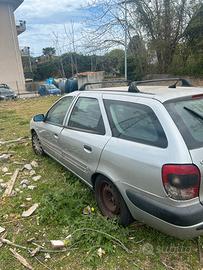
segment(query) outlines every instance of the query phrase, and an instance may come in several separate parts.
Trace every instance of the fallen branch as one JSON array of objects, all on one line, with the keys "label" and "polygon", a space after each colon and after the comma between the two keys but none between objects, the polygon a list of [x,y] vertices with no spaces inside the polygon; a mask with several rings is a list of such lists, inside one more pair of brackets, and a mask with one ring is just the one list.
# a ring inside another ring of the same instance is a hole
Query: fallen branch
[{"label": "fallen branch", "polygon": [[4,233],[3,234],[1,238],[0,237],[0,249],[3,245],[3,241],[2,243],[1,239],[5,239],[3,238],[7,237],[7,232],[6,232]]},{"label": "fallen branch", "polygon": [[117,244],[124,250],[128,253],[132,253],[120,240],[113,236],[105,232],[94,229],[88,228],[80,228],[82,229],[78,229],[73,232],[72,235],[78,233],[76,232],[85,231],[89,231],[96,232],[105,236],[108,238],[110,238],[113,242]]},{"label": "fallen branch", "polygon": [[10,248],[11,249],[9,249],[16,259],[24,266],[28,269],[31,270],[33,270],[33,267],[28,263],[26,259],[19,254],[14,250]]},{"label": "fallen branch", "polygon": [[31,250],[28,248],[24,246],[16,244],[8,240],[9,239],[0,238],[0,242],[4,244],[6,244],[13,247],[21,249],[26,250],[30,253],[31,253]]},{"label": "fallen branch", "polygon": [[16,169],[16,170],[11,178],[11,180],[10,180],[6,189],[3,195],[3,197],[11,196],[12,191],[14,187],[15,183],[19,173],[19,169]]},{"label": "fallen branch", "polygon": [[6,141],[0,141],[0,145],[3,145],[12,143],[21,142],[26,140],[30,138],[26,137],[20,137],[20,138],[12,140]]},{"label": "fallen branch", "polygon": [[[35,249],[28,248],[28,247],[17,244],[14,243],[8,240],[9,239],[0,238],[0,243],[6,244],[14,247],[17,248],[21,249],[26,250],[30,253],[28,254],[32,254],[32,253]],[[60,250],[53,250],[45,249],[42,247],[39,252],[44,253],[63,253],[68,251],[73,250],[71,247],[66,249]],[[39,247],[41,246],[37,245],[35,246],[39,246]]]}]

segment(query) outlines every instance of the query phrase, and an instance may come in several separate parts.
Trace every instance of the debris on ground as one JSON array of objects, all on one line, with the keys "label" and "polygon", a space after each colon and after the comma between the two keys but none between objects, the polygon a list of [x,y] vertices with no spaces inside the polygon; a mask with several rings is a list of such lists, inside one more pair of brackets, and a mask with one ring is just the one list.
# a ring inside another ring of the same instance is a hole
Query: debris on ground
[{"label": "debris on ground", "polygon": [[8,172],[8,168],[7,167],[3,167],[2,170],[3,173],[7,173]]},{"label": "debris on ground", "polygon": [[13,164],[18,165],[24,165],[24,163],[23,162],[15,161],[14,160]]},{"label": "debris on ground", "polygon": [[34,176],[32,179],[34,179],[32,180],[36,182],[40,180],[41,179],[41,175],[36,175],[38,176]]},{"label": "debris on ground", "polygon": [[100,247],[97,251],[97,253],[100,258],[107,253],[101,248]]},{"label": "debris on ground", "polygon": [[39,204],[35,203],[37,204],[35,204],[26,211],[25,211],[22,213],[22,217],[28,217],[32,215],[36,210],[38,208]]},{"label": "debris on ground", "polygon": [[32,165],[30,164],[25,164],[23,168],[29,171],[33,170],[32,169]]},{"label": "debris on ground", "polygon": [[88,206],[83,209],[83,213],[84,215],[88,215],[92,214],[92,211],[93,213],[95,209],[92,207],[92,208],[89,206]]},{"label": "debris on ground", "polygon": [[39,246],[31,252],[31,257],[33,257],[37,255],[41,250],[41,247]]},{"label": "debris on ground", "polygon": [[29,185],[27,188],[30,190],[33,190],[37,187],[33,185]]},{"label": "debris on ground", "polygon": [[56,249],[63,249],[66,245],[65,246],[65,241],[59,240],[52,240],[50,241],[53,248]]},{"label": "debris on ground", "polygon": [[25,141],[29,138],[27,137],[20,137],[20,138],[12,140],[6,141],[0,141],[0,145],[2,145],[14,143],[18,143],[21,142],[19,143],[23,142],[21,143],[27,142]]},{"label": "debris on ground", "polygon": [[45,253],[45,254],[44,258],[45,256],[45,261],[48,261],[46,260],[51,259],[51,257],[49,253]]},{"label": "debris on ground", "polygon": [[0,239],[0,249],[2,247],[4,243],[3,243],[2,239],[6,238],[7,236],[7,232],[4,232],[1,238]]},{"label": "debris on ground", "polygon": [[28,269],[31,270],[33,270],[33,267],[29,264],[27,260],[19,254],[13,249],[9,248],[11,249],[9,249],[16,259],[24,266]]},{"label": "debris on ground", "polygon": [[36,175],[36,174],[35,170],[31,170],[30,173],[31,178],[32,176]]},{"label": "debris on ground", "polygon": [[11,196],[12,194],[13,189],[19,173],[19,169],[16,169],[14,173],[11,178],[11,180],[7,183],[7,187],[3,195],[3,197]]},{"label": "debris on ground", "polygon": [[5,232],[6,229],[0,226],[0,234],[4,232]]},{"label": "debris on ground", "polygon": [[5,176],[9,176],[13,174],[8,172],[4,174],[3,177]]},{"label": "debris on ground", "polygon": [[0,161],[7,161],[11,158],[12,154],[4,154],[0,155]]},{"label": "debris on ground", "polygon": [[23,179],[20,183],[20,184],[23,188],[27,188],[28,187],[30,183],[28,179]]},{"label": "debris on ground", "polygon": [[39,166],[37,162],[34,160],[31,162],[31,166],[35,168],[37,168]]},{"label": "debris on ground", "polygon": [[0,183],[0,187],[3,189],[6,189],[8,185],[7,183]]}]

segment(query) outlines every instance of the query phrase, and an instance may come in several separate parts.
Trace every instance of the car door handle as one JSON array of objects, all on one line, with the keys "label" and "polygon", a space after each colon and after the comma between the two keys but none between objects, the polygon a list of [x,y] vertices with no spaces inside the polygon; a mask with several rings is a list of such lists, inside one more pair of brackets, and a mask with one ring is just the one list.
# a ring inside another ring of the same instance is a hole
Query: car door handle
[{"label": "car door handle", "polygon": [[57,139],[58,139],[58,134],[54,134],[54,138]]},{"label": "car door handle", "polygon": [[92,152],[92,148],[90,146],[86,145],[84,145],[84,149],[87,153],[91,153]]}]

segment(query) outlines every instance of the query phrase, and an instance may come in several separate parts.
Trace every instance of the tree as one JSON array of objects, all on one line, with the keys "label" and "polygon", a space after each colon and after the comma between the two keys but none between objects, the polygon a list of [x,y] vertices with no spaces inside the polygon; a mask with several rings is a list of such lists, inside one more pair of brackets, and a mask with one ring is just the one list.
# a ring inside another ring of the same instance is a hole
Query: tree
[{"label": "tree", "polygon": [[115,49],[104,55],[103,60],[103,66],[105,71],[109,73],[118,75],[120,76],[124,74],[124,51],[120,49]]},{"label": "tree", "polygon": [[193,16],[189,23],[184,32],[184,36],[189,46],[192,50],[194,52],[203,52],[203,3],[201,6]]},{"label": "tree", "polygon": [[192,1],[188,0],[138,0],[127,0],[128,18],[126,22],[124,14],[125,12],[125,0],[96,0],[97,8],[92,10],[97,13],[90,25],[89,29],[91,40],[88,45],[94,49],[102,48],[103,49],[125,44],[124,43],[124,30],[127,30],[129,42],[135,36],[137,35],[145,41],[147,49],[150,51],[155,52],[158,65],[159,72],[164,73],[168,71],[173,59],[176,48],[179,42],[183,37],[183,33],[191,17],[197,8],[200,1],[196,0]]},{"label": "tree", "polygon": [[[202,76],[203,72],[203,3],[200,7],[194,14],[186,28],[183,35],[184,37],[184,43],[183,43],[178,47],[180,48],[184,48],[183,52],[182,53],[182,60],[181,58],[178,64],[180,65],[181,59],[182,61],[182,68],[181,66],[179,73],[181,70],[183,74],[185,74],[197,76]],[[180,58],[180,52],[177,57]]]},{"label": "tree", "polygon": [[45,47],[47,48],[43,48],[43,55],[49,57],[47,58],[52,58],[56,53],[56,51],[54,47]]}]

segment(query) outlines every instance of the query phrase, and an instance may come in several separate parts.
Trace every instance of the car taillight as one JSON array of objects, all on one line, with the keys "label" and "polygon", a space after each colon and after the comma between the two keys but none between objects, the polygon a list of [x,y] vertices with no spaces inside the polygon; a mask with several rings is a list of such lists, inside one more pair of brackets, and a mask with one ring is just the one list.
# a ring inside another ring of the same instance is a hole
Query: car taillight
[{"label": "car taillight", "polygon": [[163,166],[162,171],[162,179],[165,190],[169,197],[176,200],[188,200],[199,196],[200,177],[200,172],[198,168],[194,165],[167,165],[167,164]]}]

